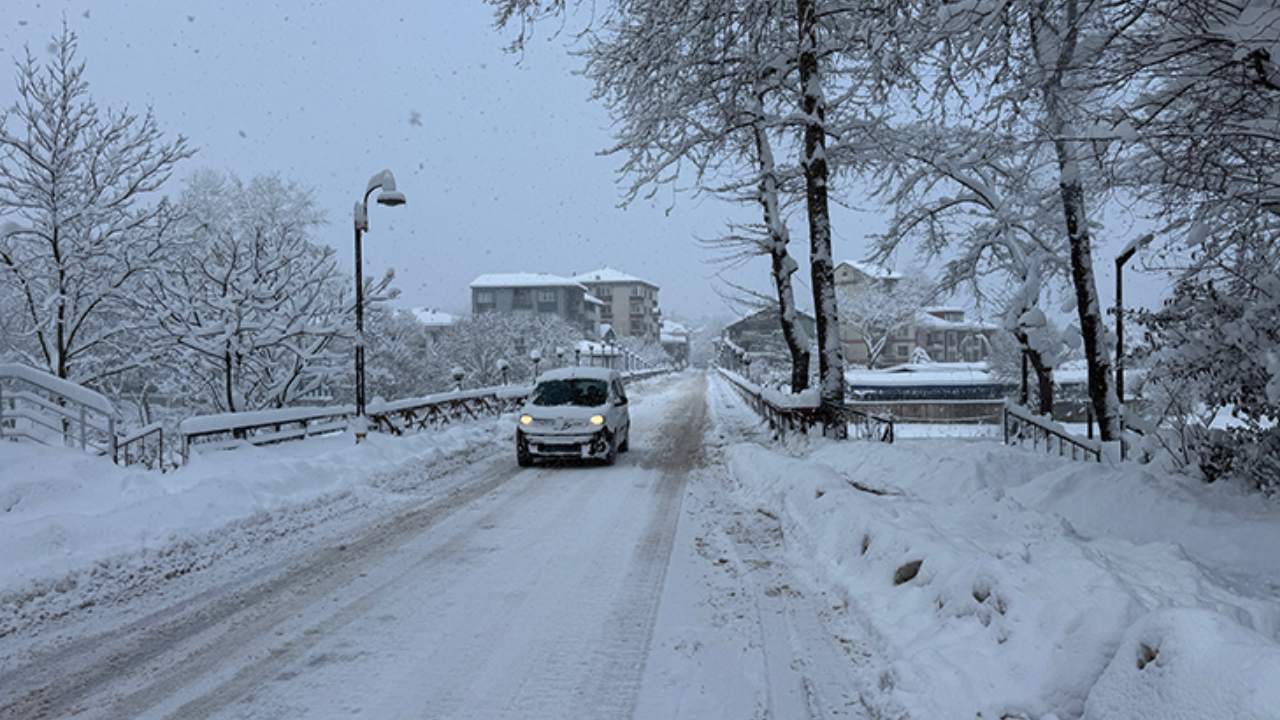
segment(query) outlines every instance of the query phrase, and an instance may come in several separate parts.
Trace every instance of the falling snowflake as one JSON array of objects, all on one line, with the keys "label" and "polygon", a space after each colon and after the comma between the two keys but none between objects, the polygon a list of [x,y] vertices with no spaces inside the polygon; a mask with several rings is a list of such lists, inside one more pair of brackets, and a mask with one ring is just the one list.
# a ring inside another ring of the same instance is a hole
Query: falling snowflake
[{"label": "falling snowflake", "polygon": [[411,125],[420,127],[423,125],[421,113],[415,110],[416,111],[411,111],[409,121]]}]

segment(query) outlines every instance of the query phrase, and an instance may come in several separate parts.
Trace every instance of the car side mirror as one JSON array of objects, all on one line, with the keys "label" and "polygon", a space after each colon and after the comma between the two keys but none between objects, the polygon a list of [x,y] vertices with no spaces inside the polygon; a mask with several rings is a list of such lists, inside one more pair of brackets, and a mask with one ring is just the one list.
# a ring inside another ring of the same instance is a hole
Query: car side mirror
[{"label": "car side mirror", "polygon": [[627,399],[623,397],[619,397],[615,399],[614,404],[617,406],[622,406],[628,403]]}]

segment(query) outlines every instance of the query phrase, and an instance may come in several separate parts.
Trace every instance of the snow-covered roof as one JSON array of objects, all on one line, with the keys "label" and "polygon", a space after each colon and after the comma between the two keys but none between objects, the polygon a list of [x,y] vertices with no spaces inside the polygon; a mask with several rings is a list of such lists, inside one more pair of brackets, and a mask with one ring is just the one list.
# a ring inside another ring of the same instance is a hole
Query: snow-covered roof
[{"label": "snow-covered roof", "polygon": [[483,274],[474,279],[470,284],[470,288],[549,287],[573,287],[587,290],[582,284],[572,279],[548,273],[516,272],[518,273],[495,273]]},{"label": "snow-covered roof", "polygon": [[846,260],[839,263],[837,267],[841,265],[847,265],[872,278],[884,280],[893,280],[900,279],[904,276],[883,266],[857,261]]},{"label": "snow-covered roof", "polygon": [[881,370],[859,369],[847,370],[845,374],[846,382],[852,385],[864,387],[958,385],[979,385],[992,384],[996,382],[987,369],[987,363],[924,363],[899,365]]},{"label": "snow-covered roof", "polygon": [[613,369],[587,366],[572,366],[550,370],[539,375],[539,381],[562,379],[584,378],[589,379],[609,380],[619,375],[618,371]]},{"label": "snow-covered roof", "polygon": [[452,314],[433,308],[417,307],[410,310],[414,317],[425,325],[436,327],[453,325],[458,321],[458,317]]},{"label": "snow-covered roof", "polygon": [[686,343],[689,339],[689,331],[682,323],[665,320],[661,322],[660,339],[660,343]]},{"label": "snow-covered roof", "polygon": [[916,325],[923,328],[942,330],[998,330],[999,326],[989,323],[978,321],[952,321],[941,318],[923,310],[917,313]]},{"label": "snow-covered roof", "polygon": [[603,300],[587,292],[584,296],[584,301],[588,303],[602,306],[606,304]]},{"label": "snow-covered roof", "polygon": [[658,286],[648,281],[609,267],[605,267],[593,271],[573,276],[572,280],[582,283],[600,283],[604,284],[621,283],[638,283],[657,288]]}]

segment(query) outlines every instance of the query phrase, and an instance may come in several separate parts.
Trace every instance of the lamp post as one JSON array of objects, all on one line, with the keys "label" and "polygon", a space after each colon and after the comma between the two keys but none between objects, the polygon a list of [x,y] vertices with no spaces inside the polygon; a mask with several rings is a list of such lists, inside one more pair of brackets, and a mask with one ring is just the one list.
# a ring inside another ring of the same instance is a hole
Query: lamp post
[{"label": "lamp post", "polygon": [[575,362],[575,366],[581,366],[581,348],[576,346],[574,350]]},{"label": "lamp post", "polygon": [[463,387],[463,381],[466,374],[464,369],[460,366],[455,366],[452,370],[451,374],[454,381],[456,391],[462,391]]},{"label": "lamp post", "polygon": [[380,190],[376,199],[377,203],[391,207],[405,204],[406,199],[403,193],[397,191],[394,175],[385,169],[370,178],[361,201],[355,204],[353,214],[354,228],[356,340],[355,347],[355,385],[356,405],[355,438],[357,443],[362,442],[367,432],[366,421],[365,380],[364,302],[362,262],[362,233],[369,230],[367,199],[376,190]]},{"label": "lamp post", "polygon": [[1123,292],[1123,267],[1139,249],[1151,242],[1153,235],[1148,233],[1128,245],[1115,259],[1116,281],[1116,377],[1115,381],[1118,402],[1123,408],[1124,400],[1124,343]]},{"label": "lamp post", "polygon": [[536,382],[538,374],[538,367],[542,357],[540,349],[535,348],[529,352],[529,357],[533,365],[533,380]]},{"label": "lamp post", "polygon": [[561,346],[557,346],[555,353],[557,360],[557,367],[564,367],[564,361],[566,353],[566,349]]},{"label": "lamp post", "polygon": [[509,363],[504,359],[500,359],[496,362],[496,366],[500,373],[502,386],[506,386],[508,381],[508,377]]}]

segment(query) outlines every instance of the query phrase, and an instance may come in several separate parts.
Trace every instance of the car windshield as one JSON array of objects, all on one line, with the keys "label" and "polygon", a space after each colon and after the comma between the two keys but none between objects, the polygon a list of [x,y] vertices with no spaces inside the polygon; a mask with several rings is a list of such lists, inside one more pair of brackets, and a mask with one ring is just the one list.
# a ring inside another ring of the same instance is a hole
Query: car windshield
[{"label": "car windshield", "polygon": [[586,406],[596,406],[605,404],[608,396],[607,384],[604,380],[576,378],[574,379],[559,379],[543,381],[536,386],[532,398],[532,404],[542,406],[558,406],[563,405]]}]

